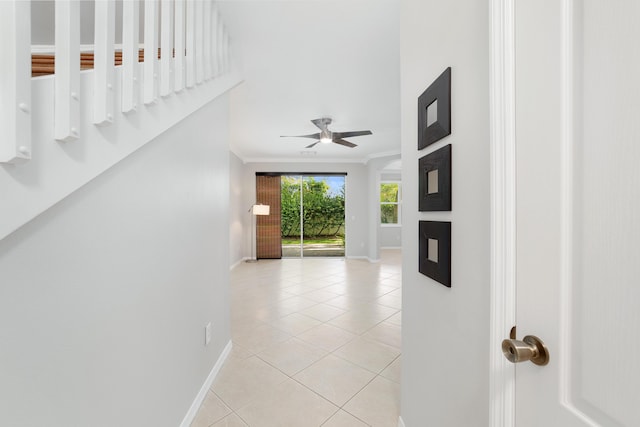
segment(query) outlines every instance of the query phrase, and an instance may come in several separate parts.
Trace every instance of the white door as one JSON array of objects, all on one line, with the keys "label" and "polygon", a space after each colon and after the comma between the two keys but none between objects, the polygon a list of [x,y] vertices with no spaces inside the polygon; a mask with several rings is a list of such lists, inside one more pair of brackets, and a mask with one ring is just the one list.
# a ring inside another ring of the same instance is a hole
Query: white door
[{"label": "white door", "polygon": [[536,335],[545,342],[551,355],[547,366],[537,366],[528,362],[516,364],[516,427],[640,426],[640,0],[515,0],[516,114],[516,223],[517,337]]}]

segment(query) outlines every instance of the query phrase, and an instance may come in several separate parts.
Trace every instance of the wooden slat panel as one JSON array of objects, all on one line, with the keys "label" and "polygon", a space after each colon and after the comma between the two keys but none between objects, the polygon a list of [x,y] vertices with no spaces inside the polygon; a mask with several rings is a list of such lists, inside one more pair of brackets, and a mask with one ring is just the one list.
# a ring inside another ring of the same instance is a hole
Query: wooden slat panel
[{"label": "wooden slat panel", "polygon": [[[32,76],[54,74],[55,70],[55,55],[43,54],[32,54]],[[93,52],[84,52],[80,54],[80,69],[82,70],[94,68],[94,56]],[[117,66],[122,65],[123,56],[121,52],[116,51],[114,54],[114,65]],[[139,48],[138,58],[138,62],[144,62],[144,50]]]},{"label": "wooden slat panel", "polygon": [[157,61],[155,53],[158,49],[158,4],[157,0],[145,0],[144,43],[144,50],[145,54],[144,59],[144,103],[149,104],[155,102],[157,98]]},{"label": "wooden slat panel", "polygon": [[0,120],[0,128],[2,132],[0,139],[0,163],[21,163],[31,158],[31,82],[29,70],[30,64],[31,34],[30,2],[13,0],[11,1],[0,1],[0,56]]},{"label": "wooden slat panel", "polygon": [[184,59],[185,51],[185,4],[183,0],[175,0],[175,44],[174,79],[174,89],[176,92],[180,91],[184,88],[185,80],[184,66],[185,58]]},{"label": "wooden slat panel", "polygon": [[161,71],[160,76],[160,96],[167,96],[172,93],[173,87],[172,65],[173,39],[173,19],[174,5],[172,0],[162,0],[161,7],[161,52],[160,67]]},{"label": "wooden slat panel", "polygon": [[115,21],[115,3],[107,0],[96,0],[95,5],[95,37],[94,70],[94,100],[93,123],[99,125],[107,125],[112,123],[114,119],[114,65],[113,61],[114,55]]},{"label": "wooden slat panel", "polygon": [[196,70],[195,59],[196,50],[195,45],[196,9],[194,0],[186,0],[186,34],[185,32],[186,40],[185,60],[186,72],[186,86],[189,88],[193,87],[195,83]]},{"label": "wooden slat panel", "polygon": [[278,176],[256,176],[256,200],[258,204],[270,205],[270,214],[267,216],[256,216],[256,257],[259,259],[278,259],[282,257],[281,233],[281,178]]},{"label": "wooden slat panel", "polygon": [[116,62],[118,66],[118,56],[120,56],[122,65],[122,112],[129,112],[136,109],[139,96],[139,86],[138,82],[139,64],[139,19],[140,5],[138,0],[128,0],[123,3],[123,50],[121,54],[115,52]]},{"label": "wooden slat panel", "polygon": [[55,85],[55,111],[54,136],[56,140],[65,141],[71,141],[79,138],[80,120],[80,104],[79,100],[80,90],[80,3],[76,0],[57,0],[55,4],[55,55],[54,64],[56,72]]}]

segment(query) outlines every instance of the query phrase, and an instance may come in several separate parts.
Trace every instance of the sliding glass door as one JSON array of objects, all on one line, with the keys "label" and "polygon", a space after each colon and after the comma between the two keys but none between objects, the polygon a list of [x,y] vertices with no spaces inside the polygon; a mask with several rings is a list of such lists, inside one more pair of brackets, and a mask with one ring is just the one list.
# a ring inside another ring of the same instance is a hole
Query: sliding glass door
[{"label": "sliding glass door", "polygon": [[282,253],[283,257],[343,257],[345,253],[345,175],[308,175],[281,175],[281,211]]},{"label": "sliding glass door", "polygon": [[281,230],[282,252],[282,257],[302,257],[302,235],[301,231],[303,222],[301,212],[302,204],[302,177],[283,175],[281,178]]}]

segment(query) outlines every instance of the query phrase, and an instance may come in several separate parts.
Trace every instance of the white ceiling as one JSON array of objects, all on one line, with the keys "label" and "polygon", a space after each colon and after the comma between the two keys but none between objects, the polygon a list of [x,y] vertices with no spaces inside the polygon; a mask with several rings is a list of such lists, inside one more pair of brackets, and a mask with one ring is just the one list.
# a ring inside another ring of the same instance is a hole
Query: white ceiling
[{"label": "white ceiling", "polygon": [[[228,0],[218,2],[220,12],[230,34],[232,53],[245,81],[231,92],[231,150],[246,161],[278,161],[365,162],[371,158],[400,153],[399,0],[292,0],[286,1],[258,0]],[[310,150],[304,148],[315,140],[303,138],[280,138],[280,135],[298,135],[315,133],[319,130],[309,121],[321,117],[331,117],[333,122],[329,129],[335,131],[371,130],[373,135],[345,139],[359,145],[355,149],[333,144],[319,144]],[[309,150],[316,154],[301,154]]]}]

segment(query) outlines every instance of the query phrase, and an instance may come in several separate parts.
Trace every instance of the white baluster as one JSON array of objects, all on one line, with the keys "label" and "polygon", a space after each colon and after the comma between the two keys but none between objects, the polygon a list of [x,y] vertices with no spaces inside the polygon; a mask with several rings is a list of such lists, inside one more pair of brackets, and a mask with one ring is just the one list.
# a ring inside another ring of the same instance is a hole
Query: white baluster
[{"label": "white baluster", "polygon": [[138,0],[128,0],[123,2],[123,32],[122,39],[123,43],[122,62],[122,112],[128,112],[136,110],[139,97],[139,19],[140,5]]},{"label": "white baluster", "polygon": [[211,56],[211,17],[212,7],[211,0],[204,0],[203,9],[204,7],[203,16],[203,62],[204,79],[207,80],[212,77]]},{"label": "white baluster", "polygon": [[149,104],[155,102],[157,98],[157,80],[158,76],[157,65],[158,43],[158,4],[157,0],[145,0],[144,45],[144,103]]},{"label": "white baluster", "polygon": [[204,5],[202,0],[200,0],[196,1],[195,34],[196,41],[195,39],[196,48],[195,52],[196,68],[196,83],[198,84],[202,83],[204,76],[204,60],[204,31],[203,27],[204,21]]},{"label": "white baluster", "polygon": [[217,20],[217,56],[219,76],[220,75],[224,74],[224,26],[221,19],[220,15],[218,15]]},{"label": "white baluster", "polygon": [[194,86],[195,82],[196,68],[195,62],[196,46],[195,42],[196,14],[195,0],[186,0],[186,48],[185,55],[186,77],[186,86],[190,88]]},{"label": "white baluster", "polygon": [[230,70],[230,41],[228,32],[225,27],[224,33],[223,46],[223,72],[227,74]]},{"label": "white baluster", "polygon": [[181,91],[184,87],[185,73],[184,74],[185,50],[185,4],[183,0],[175,0],[175,42],[174,77],[174,90],[177,92]]},{"label": "white baluster", "polygon": [[96,0],[95,5],[95,35],[94,58],[94,113],[93,122],[97,125],[107,125],[113,123],[114,111],[114,76],[115,72],[114,63],[115,12],[115,2],[107,0]]},{"label": "white baluster", "polygon": [[0,113],[0,128],[2,132],[0,138],[0,163],[21,163],[31,158],[31,31],[30,2],[14,0],[10,1],[0,1],[0,59]]},{"label": "white baluster", "polygon": [[71,141],[79,138],[80,106],[79,96],[80,92],[80,5],[78,0],[57,0],[55,4],[55,79],[54,136],[56,140],[65,141]]},{"label": "white baluster", "polygon": [[219,66],[218,53],[219,49],[218,42],[218,23],[219,15],[217,5],[214,5],[212,10],[211,27],[211,54],[212,72],[214,77],[216,77],[220,74],[219,71]]},{"label": "white baluster", "polygon": [[167,96],[172,93],[173,81],[172,71],[173,55],[173,18],[174,6],[172,0],[162,0],[161,7],[161,55],[160,66],[161,70],[160,87],[160,96]]}]

